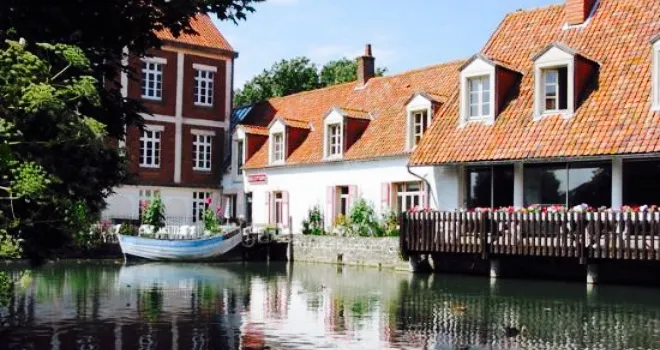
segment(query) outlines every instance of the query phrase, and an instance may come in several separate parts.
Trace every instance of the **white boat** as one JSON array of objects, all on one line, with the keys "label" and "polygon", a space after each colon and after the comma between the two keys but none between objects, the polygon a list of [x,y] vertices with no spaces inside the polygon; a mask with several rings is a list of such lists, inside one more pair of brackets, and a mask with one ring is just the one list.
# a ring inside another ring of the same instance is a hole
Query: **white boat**
[{"label": "white boat", "polygon": [[126,258],[134,257],[152,260],[181,261],[191,261],[210,260],[218,258],[229,252],[241,243],[242,237],[240,228],[236,228],[232,230],[216,236],[206,238],[186,240],[172,240],[148,238],[136,236],[117,235],[122,252]]}]

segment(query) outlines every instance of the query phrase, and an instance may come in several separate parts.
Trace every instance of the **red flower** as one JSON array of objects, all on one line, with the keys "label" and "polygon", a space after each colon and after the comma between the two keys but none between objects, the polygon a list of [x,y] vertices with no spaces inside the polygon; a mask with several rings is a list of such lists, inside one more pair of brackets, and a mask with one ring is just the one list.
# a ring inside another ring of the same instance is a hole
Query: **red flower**
[{"label": "red flower", "polygon": [[210,205],[211,205],[212,201],[212,198],[211,197],[207,197],[205,200],[205,204]]}]

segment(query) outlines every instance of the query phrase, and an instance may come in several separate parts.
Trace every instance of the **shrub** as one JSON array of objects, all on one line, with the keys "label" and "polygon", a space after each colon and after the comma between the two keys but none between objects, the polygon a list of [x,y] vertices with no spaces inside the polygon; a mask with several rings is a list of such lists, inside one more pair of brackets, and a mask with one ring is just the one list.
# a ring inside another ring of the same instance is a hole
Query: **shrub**
[{"label": "shrub", "polygon": [[4,231],[0,229],[0,258],[9,258],[14,259],[22,257],[23,250],[21,246],[22,240],[14,237],[8,234]]},{"label": "shrub", "polygon": [[203,219],[205,230],[212,233],[216,233],[220,232],[220,222],[218,218],[218,217],[214,211],[210,209],[206,209],[203,215]]},{"label": "shrub", "polygon": [[399,235],[399,228],[398,215],[395,210],[387,209],[382,215],[382,231],[385,236],[389,236],[391,237]]},{"label": "shrub", "polygon": [[370,237],[382,236],[383,231],[372,204],[361,198],[360,198],[355,201],[350,210],[348,217],[348,225],[350,234],[361,236],[372,236]]},{"label": "shrub", "polygon": [[119,231],[120,236],[121,235],[130,236],[135,236],[138,234],[138,230],[135,226],[130,224],[124,223],[125,224],[121,224]]},{"label": "shrub", "polygon": [[303,220],[302,224],[303,228],[303,235],[324,235],[325,233],[323,222],[323,217],[320,210],[319,206],[314,206],[308,210],[307,218]]},{"label": "shrub", "polygon": [[165,226],[165,206],[160,197],[160,195],[156,195],[145,208],[142,214],[142,224],[154,226],[154,232],[158,231]]}]

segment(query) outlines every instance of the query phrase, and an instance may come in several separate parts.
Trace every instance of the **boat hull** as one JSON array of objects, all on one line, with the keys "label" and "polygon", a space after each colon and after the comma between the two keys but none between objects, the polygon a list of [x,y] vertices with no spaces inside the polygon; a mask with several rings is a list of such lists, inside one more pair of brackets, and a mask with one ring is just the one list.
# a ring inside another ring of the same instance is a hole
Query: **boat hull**
[{"label": "boat hull", "polygon": [[220,236],[194,240],[162,240],[132,236],[118,235],[119,243],[123,254],[128,258],[133,257],[150,260],[167,261],[205,261],[217,259],[221,257],[229,252],[241,243],[242,236],[238,230]]}]

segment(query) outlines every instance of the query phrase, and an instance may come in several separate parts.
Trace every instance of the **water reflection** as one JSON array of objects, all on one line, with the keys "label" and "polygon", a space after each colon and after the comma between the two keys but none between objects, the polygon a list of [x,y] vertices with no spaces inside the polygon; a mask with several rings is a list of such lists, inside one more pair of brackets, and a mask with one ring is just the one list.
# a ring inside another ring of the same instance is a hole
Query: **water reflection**
[{"label": "water reflection", "polygon": [[21,281],[5,301],[0,297],[0,349],[263,349],[266,345],[272,349],[579,349],[660,348],[660,307],[657,303],[655,290],[601,287],[590,293],[580,284],[503,281],[492,284],[488,279],[445,276],[414,277],[409,274],[322,265],[185,265],[153,264],[126,266],[107,264],[54,264],[26,275],[22,269],[5,269],[6,273],[15,277],[22,273]]}]

